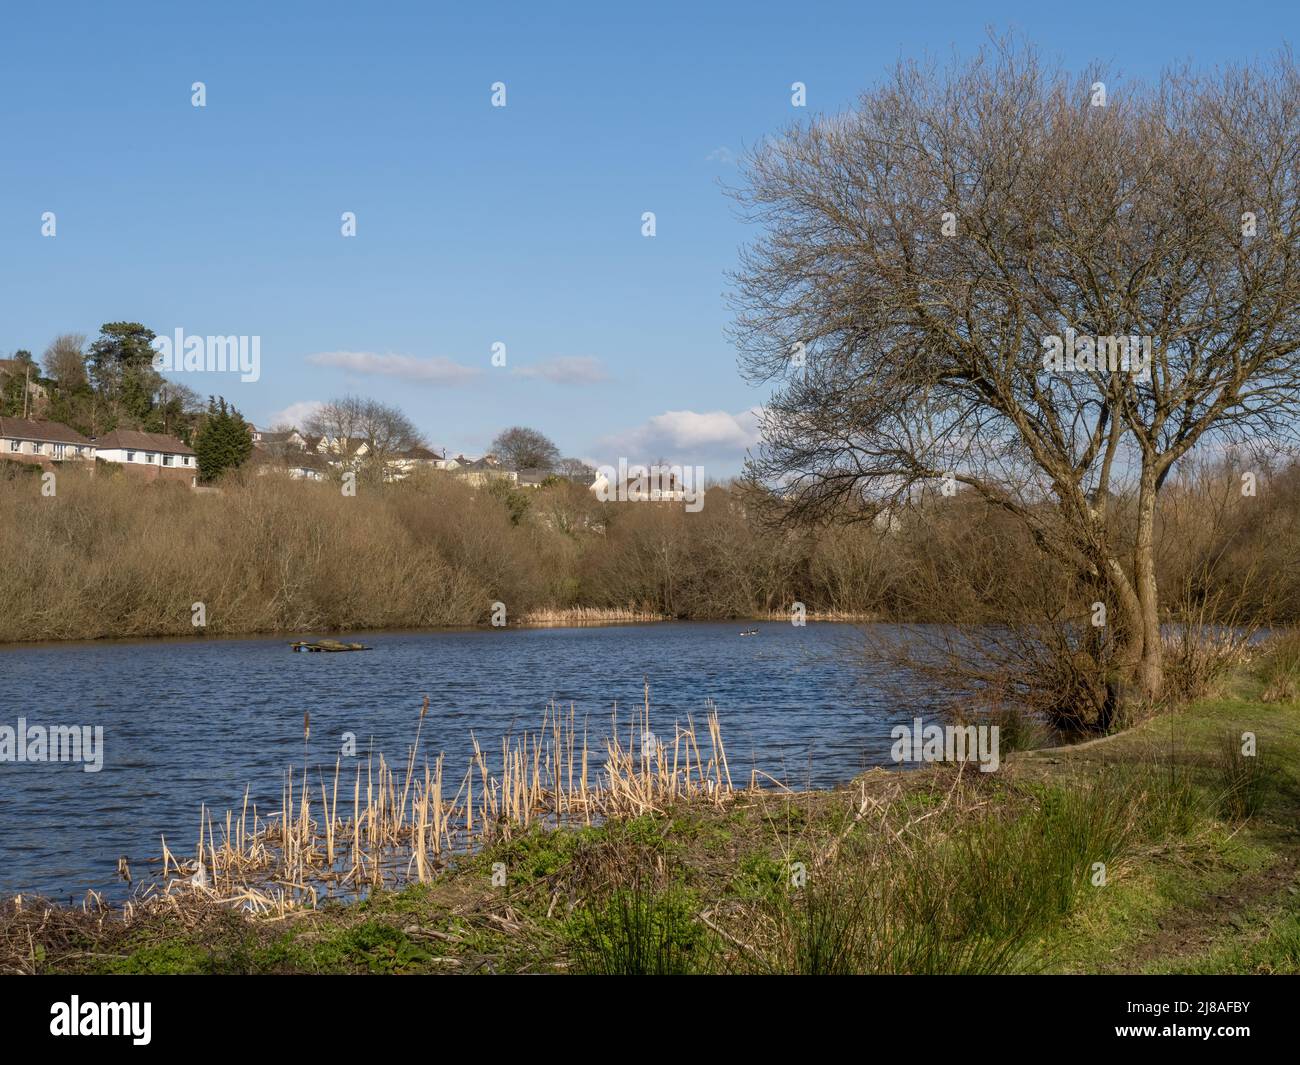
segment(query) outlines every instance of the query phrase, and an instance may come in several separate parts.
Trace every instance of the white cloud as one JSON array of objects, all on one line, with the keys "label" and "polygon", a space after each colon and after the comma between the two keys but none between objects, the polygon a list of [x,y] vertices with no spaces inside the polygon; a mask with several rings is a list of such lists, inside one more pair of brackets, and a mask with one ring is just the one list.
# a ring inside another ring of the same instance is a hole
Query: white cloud
[{"label": "white cloud", "polygon": [[272,414],[262,428],[269,429],[279,425],[289,425],[301,429],[306,422],[324,406],[322,401],[310,400],[312,401],[301,401],[291,404],[279,412]]},{"label": "white cloud", "polygon": [[707,161],[718,162],[724,165],[736,165],[737,161],[736,155],[727,146],[719,146],[712,151],[705,157]]},{"label": "white cloud", "polygon": [[607,438],[601,442],[601,449],[607,456],[626,457],[632,462],[651,462],[660,458],[691,464],[721,463],[730,467],[739,467],[747,450],[758,442],[761,408],[756,407],[733,414],[725,411],[697,412],[688,410],[668,411],[653,417],[627,433]]},{"label": "white cloud", "polygon": [[609,378],[600,359],[588,356],[562,356],[525,366],[514,368],[513,373],[517,376],[528,378],[538,378],[562,385],[580,385],[604,382]]},{"label": "white cloud", "polygon": [[481,370],[462,365],[444,356],[425,358],[403,355],[340,351],[310,354],[305,358],[309,364],[342,369],[360,374],[384,376],[415,382],[451,385],[464,384],[478,376]]}]

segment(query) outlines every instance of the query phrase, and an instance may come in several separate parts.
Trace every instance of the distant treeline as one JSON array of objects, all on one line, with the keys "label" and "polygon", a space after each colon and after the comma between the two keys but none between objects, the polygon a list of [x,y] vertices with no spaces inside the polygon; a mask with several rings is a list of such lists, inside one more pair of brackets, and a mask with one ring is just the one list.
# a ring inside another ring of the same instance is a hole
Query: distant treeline
[{"label": "distant treeline", "polygon": [[[498,601],[512,624],[533,612],[583,608],[696,619],[766,616],[803,604],[809,614],[858,614],[896,621],[1013,622],[1032,615],[1056,580],[1029,546],[1021,524],[963,492],[950,499],[937,494],[886,518],[814,528],[772,526],[772,501],[744,485],[711,488],[699,514],[672,503],[600,503],[583,487],[561,482],[531,491],[506,485],[478,490],[451,476],[432,474],[343,496],[338,487],[242,473],[224,480],[218,493],[194,493],[184,486],[142,483],[122,474],[61,472],[52,499],[26,469],[0,471],[0,641],[195,634],[195,604],[202,603],[209,635],[487,624]],[[1171,609],[1201,606],[1209,614],[1279,623],[1300,619],[1300,466],[1260,474],[1254,495],[1242,495],[1240,476],[1226,463],[1165,487],[1159,526],[1160,579]],[[1111,508],[1123,523],[1126,500]]]}]

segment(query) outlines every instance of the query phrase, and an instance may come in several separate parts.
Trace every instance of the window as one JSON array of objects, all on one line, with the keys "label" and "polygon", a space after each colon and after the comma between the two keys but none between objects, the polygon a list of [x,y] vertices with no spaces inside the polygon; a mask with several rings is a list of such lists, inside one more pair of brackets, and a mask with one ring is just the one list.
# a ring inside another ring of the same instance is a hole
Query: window
[{"label": "window", "polygon": [[126,458],[126,462],[130,463],[135,461],[135,452],[130,450],[125,452]]},{"label": "window", "polygon": [[155,453],[150,452],[146,452],[144,462],[152,464],[154,461],[156,456]]},{"label": "window", "polygon": [[169,454],[162,454],[162,464],[165,466],[169,466],[173,465],[173,456]]},{"label": "window", "polygon": [[61,443],[56,443],[52,445],[53,449],[53,454],[55,458],[61,459],[65,457],[66,446]]},{"label": "window", "polygon": [[193,456],[187,456],[183,459],[186,466],[191,466],[193,463]]},{"label": "window", "polygon": [[10,451],[13,453],[19,453],[21,450],[21,441],[16,439],[11,439],[9,442]]},{"label": "window", "polygon": [[31,454],[35,455],[39,455],[43,453],[42,443],[34,441],[30,444],[32,449]]}]

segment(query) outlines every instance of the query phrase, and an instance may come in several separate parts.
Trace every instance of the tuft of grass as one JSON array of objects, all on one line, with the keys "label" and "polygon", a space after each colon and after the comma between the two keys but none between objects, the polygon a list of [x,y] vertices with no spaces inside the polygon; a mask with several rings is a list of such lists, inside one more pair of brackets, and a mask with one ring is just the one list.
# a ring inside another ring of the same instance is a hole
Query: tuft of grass
[{"label": "tuft of grass", "polygon": [[1265,702],[1292,702],[1300,697],[1300,630],[1292,630],[1273,640],[1269,653],[1261,664],[1259,674],[1263,684],[1261,699]]},{"label": "tuft of grass", "polygon": [[1273,767],[1267,754],[1255,748],[1253,738],[1249,745],[1242,733],[1228,730],[1221,738],[1215,757],[1214,766],[1218,787],[1218,805],[1223,816],[1233,820],[1244,820],[1254,816],[1261,810],[1273,786]]},{"label": "tuft of grass", "polygon": [[656,888],[638,879],[631,887],[617,889],[604,898],[574,913],[568,928],[572,971],[589,975],[687,975],[711,972],[714,953],[712,941],[707,929],[695,918],[695,896],[679,887]]}]

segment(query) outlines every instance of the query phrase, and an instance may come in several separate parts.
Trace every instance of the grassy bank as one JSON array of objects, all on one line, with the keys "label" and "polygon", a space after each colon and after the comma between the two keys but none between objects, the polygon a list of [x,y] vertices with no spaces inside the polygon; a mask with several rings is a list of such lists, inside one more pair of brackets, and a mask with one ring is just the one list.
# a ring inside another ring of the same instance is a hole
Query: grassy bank
[{"label": "grassy bank", "polygon": [[[431,882],[280,918],[245,916],[223,907],[177,900],[122,916],[7,902],[0,928],[0,967],[6,971],[138,973],[835,972],[1101,973],[1122,972],[1300,973],[1300,705],[1295,700],[1296,662],[1272,657],[1230,677],[1219,693],[1114,737],[1076,749],[1013,754],[995,774],[941,767],[906,773],[872,771],[840,790],[804,793],[744,792],[725,804],[678,802],[656,812],[581,829],[527,829],[460,861]],[[1253,733],[1258,754],[1241,756],[1242,733]]]}]

